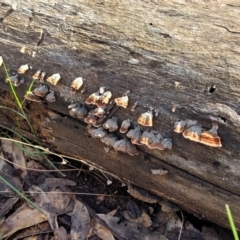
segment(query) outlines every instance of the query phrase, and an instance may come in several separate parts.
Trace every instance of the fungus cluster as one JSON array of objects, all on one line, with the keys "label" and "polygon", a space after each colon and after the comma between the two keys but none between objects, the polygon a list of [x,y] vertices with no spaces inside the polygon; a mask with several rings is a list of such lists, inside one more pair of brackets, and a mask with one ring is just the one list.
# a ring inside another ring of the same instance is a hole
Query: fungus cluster
[{"label": "fungus cluster", "polygon": [[[127,90],[122,96],[111,101],[112,93],[105,87],[100,87],[98,91],[90,95],[85,99],[85,104],[90,105],[90,108],[95,105],[97,107],[87,112],[87,108],[82,103],[75,103],[68,106],[70,115],[76,117],[84,119],[85,122],[89,124],[88,129],[90,135],[94,138],[99,138],[103,143],[117,151],[124,152],[133,155],[137,155],[138,151],[134,145],[145,145],[152,149],[156,149],[163,150],[172,148],[172,143],[171,139],[165,138],[159,133],[156,131],[142,131],[140,124],[144,127],[153,127],[153,116],[152,109],[140,115],[137,121],[139,125],[135,126],[135,128],[131,129],[131,120],[129,119],[123,120],[121,124],[117,118],[113,116],[107,116],[115,103],[119,107],[127,108],[129,100],[128,94],[131,92]],[[120,137],[119,134],[115,134],[116,130],[121,134],[126,134],[125,137]],[[136,102],[133,107],[135,108],[139,102]]]},{"label": "fungus cluster", "polygon": [[13,72],[12,75],[5,79],[5,82],[8,83],[10,81],[13,85],[13,86],[17,87],[22,84],[24,83],[24,79],[20,79],[20,77],[18,73]]},{"label": "fungus cluster", "polygon": [[45,97],[45,99],[49,102],[55,102],[56,100],[55,95],[53,90],[49,90],[48,86],[46,85],[41,84],[36,87],[33,91],[29,91],[25,94],[24,98],[27,100],[37,102],[42,102],[42,98]]},{"label": "fungus cluster", "polygon": [[[112,93],[106,87],[102,86],[98,91],[87,97],[84,104],[78,102],[68,105],[70,115],[84,120],[88,125],[89,134],[94,138],[100,139],[103,143],[117,151],[124,152],[133,155],[139,154],[135,145],[145,145],[150,149],[157,149],[159,150],[172,149],[172,140],[163,136],[162,134],[157,131],[149,129],[143,129],[146,127],[148,128],[153,126],[153,109],[141,114],[137,120],[138,125],[131,129],[132,121],[129,119],[123,120],[121,124],[117,118],[113,116],[114,112],[110,114],[110,110],[116,105],[119,107],[127,108],[129,102],[128,91],[121,96],[111,101]],[[174,123],[174,131],[178,133],[182,133],[183,137],[192,141],[198,142],[211,147],[222,147],[221,140],[217,132],[218,127],[216,124],[209,130],[205,130],[196,121],[190,120],[180,120]],[[49,86],[45,84],[40,84],[32,91],[28,91],[25,95],[25,99],[32,101],[39,102],[45,97],[47,101],[52,102],[56,100],[55,95],[53,90],[49,89]],[[19,86],[24,80],[20,79],[20,75],[25,73],[30,68],[28,64],[25,64],[20,67],[17,72],[12,72],[10,77],[4,80],[7,82],[10,81],[15,86]],[[77,77],[70,84],[71,91],[69,92],[74,93],[82,88],[81,93],[85,91],[84,79],[81,77]],[[46,72],[40,69],[31,77],[35,80],[39,80],[41,83],[45,82]],[[46,81],[55,86],[61,78],[60,74],[56,73],[48,77]],[[138,101],[131,107],[131,111],[135,111],[139,101]],[[155,116],[158,116],[159,110],[155,110]],[[2,60],[0,57],[0,65]],[[179,86],[175,83],[175,87]],[[85,105],[91,105],[88,107]],[[119,133],[115,133],[117,130]],[[94,108],[93,106],[98,106]]]},{"label": "fungus cluster", "polygon": [[221,139],[218,135],[217,128],[218,130],[218,126],[217,124],[213,124],[212,128],[209,130],[204,130],[201,125],[198,124],[197,121],[189,120],[181,120],[174,123],[174,131],[178,133],[182,133],[183,137],[192,141],[201,143],[202,144],[213,147],[222,147]]}]

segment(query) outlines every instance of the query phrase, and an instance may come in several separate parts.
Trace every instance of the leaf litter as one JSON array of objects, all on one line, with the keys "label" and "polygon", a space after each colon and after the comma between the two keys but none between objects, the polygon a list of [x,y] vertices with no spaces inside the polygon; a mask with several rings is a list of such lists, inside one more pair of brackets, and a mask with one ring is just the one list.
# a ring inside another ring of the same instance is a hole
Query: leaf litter
[{"label": "leaf litter", "polygon": [[[223,230],[216,226],[205,226],[203,222],[192,216],[193,222],[200,222],[203,228],[197,227],[188,219],[188,214],[181,211],[177,205],[156,196],[127,182],[124,184],[117,179],[108,176],[99,169],[93,168],[78,162],[77,168],[82,170],[77,172],[73,168],[64,179],[57,171],[50,172],[44,161],[44,157],[33,147],[29,147],[6,140],[2,140],[0,156],[0,176],[5,179],[37,205],[38,209],[26,202],[4,182],[0,181],[0,233],[1,239],[10,239],[79,240],[92,239],[115,240],[173,240],[177,239],[186,240],[194,239],[201,240],[206,236],[226,240],[231,238],[231,234],[222,234]],[[58,169],[65,170],[69,164],[63,165],[55,158],[59,163]]]}]

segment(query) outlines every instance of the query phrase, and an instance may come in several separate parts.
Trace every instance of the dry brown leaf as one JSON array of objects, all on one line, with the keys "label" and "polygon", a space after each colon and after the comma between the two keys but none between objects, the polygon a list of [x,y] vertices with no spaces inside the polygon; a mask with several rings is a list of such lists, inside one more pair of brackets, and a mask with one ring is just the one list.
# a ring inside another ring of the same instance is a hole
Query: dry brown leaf
[{"label": "dry brown leaf", "polygon": [[115,240],[115,239],[111,232],[103,226],[99,224],[97,224],[95,230],[94,228],[94,233],[100,238],[104,240]]},{"label": "dry brown leaf", "polygon": [[24,156],[22,148],[22,144],[14,142],[12,145],[12,156],[13,154],[12,162],[15,163],[14,166],[15,169],[20,169],[22,170],[21,177],[23,179],[27,176],[26,165],[26,160]]},{"label": "dry brown leaf", "polygon": [[[55,207],[53,207],[46,193],[40,188],[36,186],[32,185],[30,189],[29,187],[29,193],[32,195],[34,195],[35,199],[38,203],[38,204],[42,209],[47,218],[52,229],[54,232],[57,228],[58,229],[57,215],[58,211]],[[38,192],[37,194],[35,193]]]},{"label": "dry brown leaf", "polygon": [[134,219],[130,217],[127,211],[123,211],[122,210],[121,215],[129,221],[133,223],[138,224],[147,228],[151,226],[152,225],[152,221],[148,214],[147,213],[143,211],[140,217]]},{"label": "dry brown leaf", "polygon": [[47,220],[46,216],[43,213],[36,209],[30,209],[29,207],[25,206],[24,207],[24,208],[16,214],[14,213],[7,218],[2,226],[1,225],[0,231],[2,234],[2,238],[6,237],[12,234],[21,229],[23,229],[40,223]]},{"label": "dry brown leaf", "polygon": [[177,228],[177,229],[181,229],[182,227],[182,222],[178,216],[177,214],[173,214],[171,218],[168,220],[167,225],[167,230],[170,231]]},{"label": "dry brown leaf", "polygon": [[139,228],[139,224],[131,223],[127,221],[121,221],[120,223],[120,218],[116,217],[109,216],[105,214],[97,214],[97,216],[101,218],[112,230],[112,232],[114,232],[119,236],[126,239],[127,240],[140,240],[138,239],[145,240],[150,240],[148,239],[155,240],[163,240],[167,238],[161,238],[165,236],[162,235],[158,235],[160,234],[156,232],[150,232],[147,228],[143,227]]},{"label": "dry brown leaf", "polygon": [[[14,170],[12,166],[5,162],[4,159],[2,152],[0,154],[0,172],[2,177],[3,177],[11,184],[16,188],[20,190],[22,189],[22,185],[20,179],[16,177],[14,177],[12,173],[13,173]],[[14,191],[1,181],[0,184],[0,194],[7,197],[11,196],[15,196],[16,195]]]},{"label": "dry brown leaf", "polygon": [[61,225],[61,227],[54,231],[54,240],[66,240],[68,239],[66,230]]},{"label": "dry brown leaf", "polygon": [[90,217],[87,209],[84,204],[83,205],[80,201],[76,200],[75,203],[74,209],[71,216],[71,221],[72,225],[71,230],[71,240],[85,240],[88,234],[90,226]]},{"label": "dry brown leaf", "polygon": [[70,198],[65,192],[64,194],[60,188],[56,188],[56,189],[47,193],[47,195],[51,203],[55,208],[59,210],[59,212],[65,213],[65,209],[66,209],[71,199]]},{"label": "dry brown leaf", "polygon": [[27,163],[27,168],[30,168],[38,170],[45,170],[46,168],[42,166],[42,165],[38,163],[33,160],[32,160],[28,162]]},{"label": "dry brown leaf", "polygon": [[63,186],[76,186],[76,183],[73,181],[67,179],[55,178],[45,178],[44,184],[46,185],[50,188],[54,188],[59,187],[61,188]]},{"label": "dry brown leaf", "polygon": [[2,138],[1,143],[1,149],[4,154],[4,155],[6,158],[10,158],[12,157],[13,147],[11,139],[7,140],[8,139],[4,140]]},{"label": "dry brown leaf", "polygon": [[48,222],[46,221],[41,223],[40,223],[34,226],[32,226],[26,229],[21,230],[23,231],[18,231],[18,233],[14,234],[14,236],[13,240],[24,239],[29,236],[37,235],[39,236],[41,234],[52,232],[51,228]]},{"label": "dry brown leaf", "polygon": [[25,151],[24,152],[25,156],[31,159],[38,161],[43,161],[45,159],[43,154],[40,154],[39,150],[36,149],[36,148],[29,146],[25,145],[24,147]]},{"label": "dry brown leaf", "polygon": [[5,202],[0,205],[0,218],[1,218],[11,209],[14,204],[18,201],[19,197],[14,197],[7,199]]}]

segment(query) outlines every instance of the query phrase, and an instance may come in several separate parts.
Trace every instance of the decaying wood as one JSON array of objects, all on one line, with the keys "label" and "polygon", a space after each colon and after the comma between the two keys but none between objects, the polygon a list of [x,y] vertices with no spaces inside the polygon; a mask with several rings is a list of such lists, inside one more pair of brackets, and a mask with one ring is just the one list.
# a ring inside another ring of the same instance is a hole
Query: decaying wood
[{"label": "decaying wood", "polygon": [[[47,76],[57,73],[61,73],[61,79],[56,86],[47,85],[56,93],[57,102],[47,104],[27,103],[25,106],[38,133],[54,148],[60,152],[86,160],[115,174],[123,180],[131,182],[178,204],[185,209],[198,214],[227,228],[228,223],[225,211],[225,204],[229,204],[235,218],[236,225],[240,228],[239,148],[240,140],[238,127],[240,126],[239,103],[240,90],[239,86],[240,74],[239,44],[240,36],[239,17],[240,7],[237,1],[207,1],[203,2],[193,1],[108,1],[32,1],[16,2],[0,0],[0,53],[9,69],[17,70],[20,66],[27,63],[34,67],[25,74],[26,82],[17,88],[19,96],[23,96],[30,83],[32,75],[40,68],[47,72]],[[153,128],[173,140],[173,149],[163,151],[153,150],[140,146],[138,156],[131,157],[123,153],[105,152],[99,140],[89,138],[85,124],[80,120],[69,117],[67,105],[75,101],[83,102],[90,94],[97,91],[100,86],[106,86],[112,91],[113,97],[119,97],[127,90],[131,91],[128,109],[119,108],[114,115],[121,121],[128,118],[135,123],[140,115],[151,107],[158,109],[159,113],[154,119]],[[210,129],[213,122],[218,122],[219,128],[218,132],[222,140],[222,148],[213,148],[184,139],[181,134],[173,133],[173,124],[178,119],[188,119],[197,120],[205,128]],[[70,85],[72,80],[80,76],[85,79],[86,92],[77,91],[74,95],[70,93]],[[164,168],[170,172],[163,176],[153,175],[151,169]],[[12,118],[9,112],[2,110],[2,122],[9,123]],[[1,69],[0,76],[1,80],[0,85],[2,89],[9,90],[9,86],[4,82],[5,74]],[[5,98],[6,94],[2,90],[1,99],[2,105],[13,106],[12,102]],[[54,121],[46,114],[49,108],[60,114]],[[52,132],[46,132],[46,127],[43,123],[47,117],[50,121],[47,126]],[[130,110],[136,101],[140,102],[135,111]],[[42,121],[42,125],[36,124]]]}]

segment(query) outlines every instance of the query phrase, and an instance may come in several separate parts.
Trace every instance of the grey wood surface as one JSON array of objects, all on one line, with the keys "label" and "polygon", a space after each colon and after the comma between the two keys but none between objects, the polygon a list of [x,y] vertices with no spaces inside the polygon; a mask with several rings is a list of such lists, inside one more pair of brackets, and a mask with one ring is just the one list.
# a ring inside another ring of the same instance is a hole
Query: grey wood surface
[{"label": "grey wood surface", "polygon": [[[159,109],[159,116],[154,118],[153,128],[173,140],[173,150],[160,151],[139,146],[140,156],[132,157],[125,154],[111,152],[107,155],[103,149],[104,145],[97,140],[86,137],[86,126],[82,121],[63,117],[61,121],[49,124],[53,132],[46,135],[50,140],[51,135],[56,139],[51,145],[62,152],[85,158],[124,179],[177,203],[185,209],[200,214],[209,219],[224,226],[228,226],[224,204],[229,203],[235,217],[236,225],[240,226],[239,210],[240,178],[239,153],[239,134],[240,118],[239,114],[240,40],[239,14],[240,8],[238,1],[132,1],[9,1],[0,1],[0,55],[3,56],[8,68],[16,70],[20,65],[28,63],[34,68],[26,73],[26,83],[16,89],[22,97],[31,81],[31,75],[40,68],[46,71],[48,76],[58,72],[63,76],[58,84],[50,87],[56,92],[57,99],[55,103],[36,104],[26,103],[33,112],[40,109],[38,122],[44,121],[47,107],[65,116],[69,116],[67,107],[70,102],[79,101],[84,102],[87,96],[98,90],[100,86],[108,86],[114,97],[119,97],[127,90],[131,90],[129,108],[119,109],[115,115],[121,121],[129,117],[135,124],[140,115],[151,107]],[[173,124],[178,119],[188,119],[197,120],[205,128],[210,129],[213,121],[217,121],[219,126],[219,134],[222,140],[222,148],[213,148],[184,139],[181,134],[173,133]],[[70,84],[73,79],[80,76],[85,77],[86,93],[70,94]],[[152,175],[150,170],[161,166],[169,170],[169,174],[163,177]],[[8,85],[4,82],[4,72],[0,69],[1,89],[9,89]],[[141,102],[134,113],[129,110],[137,100]],[[46,130],[36,124],[40,135]],[[32,121],[38,115],[29,113]],[[2,98],[5,104],[7,99]],[[79,126],[76,131],[74,126]],[[4,111],[4,115],[10,114]]]}]

